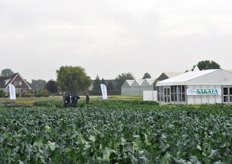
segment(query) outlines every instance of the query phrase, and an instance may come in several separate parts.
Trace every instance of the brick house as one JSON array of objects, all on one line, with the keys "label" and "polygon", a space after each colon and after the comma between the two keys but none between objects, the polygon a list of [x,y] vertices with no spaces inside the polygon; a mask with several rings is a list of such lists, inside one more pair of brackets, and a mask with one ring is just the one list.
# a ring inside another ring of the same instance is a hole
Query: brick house
[{"label": "brick house", "polygon": [[11,77],[1,76],[0,77],[0,90],[3,90],[7,95],[9,92],[9,84],[13,84],[14,85],[16,90],[16,94],[20,95],[20,96],[25,93],[30,93],[31,89],[31,87],[29,85],[22,77],[19,73],[17,73],[13,74]]}]

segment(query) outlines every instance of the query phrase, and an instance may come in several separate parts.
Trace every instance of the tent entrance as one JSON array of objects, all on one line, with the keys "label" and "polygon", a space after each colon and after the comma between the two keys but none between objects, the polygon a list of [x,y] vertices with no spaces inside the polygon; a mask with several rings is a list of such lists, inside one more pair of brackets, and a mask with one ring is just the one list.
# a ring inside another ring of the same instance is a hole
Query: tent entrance
[{"label": "tent entrance", "polygon": [[170,87],[164,87],[164,102],[170,102]]}]

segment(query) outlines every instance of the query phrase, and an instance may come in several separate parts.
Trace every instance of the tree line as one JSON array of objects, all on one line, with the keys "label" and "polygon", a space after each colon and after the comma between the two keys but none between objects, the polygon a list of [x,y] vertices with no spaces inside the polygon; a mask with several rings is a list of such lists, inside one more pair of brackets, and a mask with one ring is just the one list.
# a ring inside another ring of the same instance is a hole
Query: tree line
[{"label": "tree line", "polygon": [[[83,68],[79,66],[61,66],[56,72],[57,76],[57,80],[56,81],[51,79],[52,80],[47,81],[39,79],[40,80],[32,80],[32,83],[28,82],[28,83],[31,87],[33,91],[37,92],[38,94],[44,90],[45,90],[52,94],[56,93],[59,91],[63,91],[73,93],[77,93],[81,94],[85,92],[88,92],[89,88],[92,83],[91,79],[87,74],[84,68]],[[106,84],[108,91],[109,90],[121,90],[121,87],[126,80],[134,80],[135,78],[133,74],[131,73],[122,73],[117,76],[114,80],[116,80],[114,86],[112,81],[109,81],[107,84],[103,78],[100,80],[99,76],[96,77],[93,83],[93,87],[91,95],[92,94],[97,95],[101,94],[100,85],[101,84]],[[192,67],[193,71],[196,66],[200,69],[198,70],[215,69],[219,69],[221,68],[219,64],[213,61],[205,60],[206,61],[201,61]],[[1,76],[11,76],[15,73],[10,69],[8,68],[1,71]],[[151,75],[147,72],[143,75],[142,79],[147,79],[151,78]]]}]

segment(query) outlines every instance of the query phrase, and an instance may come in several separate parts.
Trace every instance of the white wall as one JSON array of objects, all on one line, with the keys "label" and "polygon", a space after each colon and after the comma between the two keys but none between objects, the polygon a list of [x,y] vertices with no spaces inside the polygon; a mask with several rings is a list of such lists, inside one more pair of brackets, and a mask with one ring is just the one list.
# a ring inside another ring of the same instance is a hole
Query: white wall
[{"label": "white wall", "polygon": [[157,101],[157,91],[143,91],[143,101]]}]

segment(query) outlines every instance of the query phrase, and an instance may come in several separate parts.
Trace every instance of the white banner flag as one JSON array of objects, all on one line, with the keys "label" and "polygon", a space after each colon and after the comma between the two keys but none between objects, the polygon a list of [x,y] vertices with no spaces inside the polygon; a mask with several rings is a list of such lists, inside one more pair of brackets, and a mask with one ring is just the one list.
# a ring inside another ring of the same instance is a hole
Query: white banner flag
[{"label": "white banner flag", "polygon": [[15,100],[16,99],[16,95],[15,86],[13,84],[9,84],[9,92],[10,98],[11,100]]},{"label": "white banner flag", "polygon": [[107,99],[107,89],[105,85],[106,84],[101,84],[101,90],[103,99]]}]

